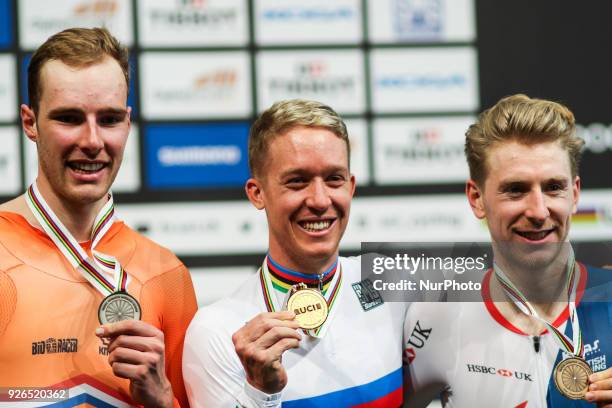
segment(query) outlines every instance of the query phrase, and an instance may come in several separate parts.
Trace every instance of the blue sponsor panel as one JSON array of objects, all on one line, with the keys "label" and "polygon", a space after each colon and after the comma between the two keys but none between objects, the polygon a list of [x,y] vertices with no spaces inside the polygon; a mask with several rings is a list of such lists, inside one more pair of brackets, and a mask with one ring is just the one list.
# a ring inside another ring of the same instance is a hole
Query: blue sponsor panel
[{"label": "blue sponsor panel", "polygon": [[[132,54],[130,57],[130,87],[128,96],[127,105],[132,107],[131,118],[133,121],[137,116],[136,103],[136,92],[135,85],[136,81],[135,74],[137,72],[136,65],[136,57]],[[28,85],[28,66],[32,57],[32,53],[28,53],[23,56],[20,66],[21,68],[20,97],[21,103],[29,104]]]},{"label": "blue sponsor panel", "polygon": [[249,126],[249,122],[236,122],[219,124],[162,124],[150,125],[145,128],[146,166],[147,170],[146,183],[150,189],[208,187],[241,187],[249,176],[247,147]]},{"label": "blue sponsor panel", "polygon": [[27,76],[28,74],[28,66],[33,54],[29,53],[23,56],[20,63],[21,79],[19,86],[20,94],[20,103],[29,104]]},{"label": "blue sponsor panel", "polygon": [[128,96],[127,105],[131,107],[131,119],[133,120],[138,117],[138,113],[136,101],[137,93],[135,87],[137,83],[137,79],[136,77],[138,70],[136,65],[138,60],[136,57],[134,52],[131,52],[129,57],[130,69],[130,73],[129,92]]},{"label": "blue sponsor panel", "polygon": [[7,49],[11,47],[13,43],[13,19],[12,0],[0,0],[0,49]]}]

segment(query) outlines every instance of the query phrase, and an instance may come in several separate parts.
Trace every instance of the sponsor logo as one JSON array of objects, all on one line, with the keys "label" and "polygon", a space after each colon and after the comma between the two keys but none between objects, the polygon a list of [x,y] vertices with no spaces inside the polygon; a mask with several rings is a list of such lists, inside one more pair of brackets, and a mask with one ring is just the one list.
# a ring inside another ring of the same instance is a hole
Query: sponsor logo
[{"label": "sponsor logo", "polygon": [[94,0],[78,3],[73,9],[73,15],[77,17],[111,17],[116,14],[118,9],[118,5],[117,0]]},{"label": "sponsor logo", "polygon": [[315,303],[317,304],[312,304],[294,309],[294,314],[299,315],[308,312],[313,312],[317,310],[321,310],[323,308],[322,307],[321,303]]},{"label": "sponsor logo", "polygon": [[176,221],[163,222],[158,225],[160,232],[166,234],[175,234],[179,235],[186,234],[202,234],[213,233],[219,231],[221,226],[219,220],[209,219],[203,219],[199,221],[184,222]]},{"label": "sponsor logo", "polygon": [[421,328],[420,321],[417,321],[415,327],[412,332],[409,338],[408,344],[420,350],[425,344],[431,334],[432,330],[431,328],[425,329]]},{"label": "sponsor logo", "polygon": [[151,22],[154,26],[177,27],[206,27],[215,28],[222,25],[235,24],[238,18],[238,13],[235,8],[225,7],[213,7],[203,0],[177,0],[177,7],[171,10],[163,9],[152,9],[149,14]]},{"label": "sponsor logo", "polygon": [[455,228],[459,227],[463,224],[461,216],[450,214],[445,214],[439,213],[437,214],[423,214],[419,217],[403,218],[399,216],[383,216],[380,223],[381,228],[402,228],[410,226],[412,228],[428,228],[451,227]]},{"label": "sponsor logo", "polygon": [[101,344],[98,349],[99,355],[107,356],[109,355],[108,346],[110,344],[110,340],[105,338],[102,338],[101,340],[100,338]]},{"label": "sponsor logo", "polygon": [[407,344],[413,347],[406,347],[404,351],[404,361],[408,364],[412,363],[416,356],[416,352],[415,348],[420,349],[423,347],[430,336],[432,330],[431,328],[425,329],[421,328],[420,321],[417,321],[413,330],[408,340]]},{"label": "sponsor logo", "polygon": [[606,369],[607,369],[606,355],[605,354],[591,359],[586,360],[587,362],[591,367],[594,372],[602,371]]},{"label": "sponsor logo", "polygon": [[421,89],[445,90],[455,88],[465,88],[468,84],[468,79],[465,74],[457,73],[443,74],[438,75],[430,74],[417,74],[419,75],[403,74],[386,75],[377,79],[376,84],[379,88],[387,89],[391,88],[411,91]]},{"label": "sponsor logo", "polygon": [[[68,25],[73,25],[84,26],[83,19],[96,22],[96,25],[105,25],[104,22],[110,19],[115,18],[118,12],[119,6],[118,0],[91,0],[78,2],[72,9],[72,15],[67,18],[36,18],[32,20],[32,27],[36,29],[50,31],[58,31],[64,28]],[[79,24],[71,24],[74,22]]]},{"label": "sponsor logo", "polygon": [[177,0],[177,3],[181,6],[201,7],[202,7],[207,4],[207,0]]},{"label": "sponsor logo", "polygon": [[240,148],[234,145],[228,145],[226,146],[220,145],[218,146],[189,146],[181,147],[165,146],[160,148],[158,152],[158,159],[161,164],[166,167],[173,166],[193,166],[222,165],[234,165],[240,162],[242,156]]},{"label": "sponsor logo", "polygon": [[450,160],[459,160],[463,161],[464,149],[463,145],[460,141],[457,143],[444,143],[442,135],[442,130],[436,127],[426,127],[410,133],[407,138],[406,143],[389,145],[385,147],[384,153],[387,160],[393,160],[425,162],[429,162],[434,161],[446,163]]},{"label": "sponsor logo", "polygon": [[373,284],[370,279],[365,279],[363,280],[352,284],[352,287],[355,292],[360,303],[364,311],[368,311],[374,308],[383,304],[384,302],[379,292],[375,288],[374,290]]},{"label": "sponsor logo", "polygon": [[356,18],[356,13],[351,7],[314,7],[292,6],[294,7],[274,8],[263,10],[261,14],[263,19],[269,21],[287,21],[328,22],[342,20],[350,20]]},{"label": "sponsor logo", "polygon": [[325,61],[312,61],[299,63],[295,67],[295,78],[275,78],[269,81],[269,86],[272,94],[296,94],[305,93],[319,95],[336,95],[348,92],[353,92],[356,86],[354,78],[350,76],[340,75],[330,75],[328,66]]},{"label": "sponsor logo", "polygon": [[599,218],[598,213],[596,208],[592,207],[579,207],[575,214],[572,215],[572,223],[577,223],[586,224],[597,223]]},{"label": "sponsor logo", "polygon": [[397,36],[401,39],[415,39],[433,37],[437,37],[442,33],[443,25],[443,4],[444,0],[392,0],[392,4],[390,10],[394,24],[394,30]]},{"label": "sponsor logo", "polygon": [[581,125],[576,125],[576,133],[585,140],[585,150],[595,154],[602,154],[612,149],[612,124],[606,126],[605,124],[597,123],[593,123],[587,126]]},{"label": "sponsor logo", "polygon": [[476,50],[472,47],[425,48],[396,50],[386,49],[376,49],[371,52],[373,79],[373,103],[376,111],[386,112],[407,111],[422,112],[429,111],[433,112],[463,110],[468,111],[477,109],[478,101],[476,66]]},{"label": "sponsor logo", "polygon": [[584,348],[585,357],[588,357],[600,352],[600,350],[599,343],[600,343],[599,339],[596,339],[592,344],[588,343],[585,343]]},{"label": "sponsor logo", "polygon": [[134,225],[134,229],[139,233],[146,235],[150,232],[151,228],[152,227],[148,224],[143,224],[139,223],[139,224]]},{"label": "sponsor logo", "polygon": [[154,97],[164,102],[197,102],[210,99],[227,99],[233,97],[236,90],[237,76],[237,72],[232,69],[220,69],[208,73],[204,73],[195,77],[189,88],[181,88],[171,87],[163,89],[159,89],[154,92]]},{"label": "sponsor logo", "polygon": [[248,123],[238,123],[191,125],[150,125],[147,134],[148,139],[147,146],[148,184],[154,187],[202,186],[219,186],[242,185],[249,175],[247,155]]},{"label": "sponsor logo", "polygon": [[514,371],[503,368],[498,369],[492,366],[488,366],[473,364],[466,364],[468,373],[471,373],[493,375],[495,375],[506,378],[510,378],[511,377],[515,379],[524,381],[533,382],[532,374],[527,373],[518,371]]},{"label": "sponsor logo", "polygon": [[78,350],[78,339],[74,338],[58,339],[53,338],[49,338],[43,341],[32,342],[32,355],[52,354],[59,353],[76,353]]},{"label": "sponsor logo", "polygon": [[513,375],[512,371],[504,369],[498,369],[496,373],[504,377],[511,377]]},{"label": "sponsor logo", "polygon": [[601,205],[596,207],[592,206],[586,207],[579,207],[576,213],[572,215],[572,223],[583,225],[602,223],[605,224],[612,224],[612,205],[602,203]]}]

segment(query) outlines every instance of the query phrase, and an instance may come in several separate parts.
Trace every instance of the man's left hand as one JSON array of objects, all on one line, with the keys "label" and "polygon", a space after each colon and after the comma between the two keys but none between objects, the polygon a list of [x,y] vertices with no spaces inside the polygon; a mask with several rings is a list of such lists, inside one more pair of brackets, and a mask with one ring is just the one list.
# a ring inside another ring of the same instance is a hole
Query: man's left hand
[{"label": "man's left hand", "polygon": [[585,397],[586,401],[597,403],[597,408],[612,408],[612,368],[607,368],[609,369],[592,374],[589,378],[590,385],[587,393]]},{"label": "man's left hand", "polygon": [[102,326],[96,330],[96,336],[109,339],[108,350],[109,354],[108,359],[114,374],[118,377],[130,380],[130,393],[134,401],[147,407],[173,407],[173,394],[171,386],[165,372],[165,345],[163,332],[148,323],[134,320],[126,320]]}]

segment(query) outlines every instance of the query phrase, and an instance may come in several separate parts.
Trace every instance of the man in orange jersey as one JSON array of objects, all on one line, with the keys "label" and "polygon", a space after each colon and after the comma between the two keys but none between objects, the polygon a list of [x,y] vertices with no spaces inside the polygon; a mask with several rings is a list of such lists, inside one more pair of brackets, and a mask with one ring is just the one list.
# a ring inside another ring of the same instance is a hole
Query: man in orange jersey
[{"label": "man in orange jersey", "polygon": [[195,295],[188,271],[172,253],[141,236],[116,219],[109,189],[119,169],[130,127],[130,108],[126,106],[129,80],[127,51],[106,29],[69,29],[50,37],[33,55],[28,70],[29,105],[21,105],[22,126],[27,137],[37,145],[39,166],[37,179],[24,195],[0,206],[0,375],[0,386],[5,392],[0,399],[14,404],[7,389],[40,387],[68,390],[55,396],[64,399],[62,406],[125,406],[139,404],[149,407],[187,406],[181,371],[181,359],[184,333],[196,309]]}]

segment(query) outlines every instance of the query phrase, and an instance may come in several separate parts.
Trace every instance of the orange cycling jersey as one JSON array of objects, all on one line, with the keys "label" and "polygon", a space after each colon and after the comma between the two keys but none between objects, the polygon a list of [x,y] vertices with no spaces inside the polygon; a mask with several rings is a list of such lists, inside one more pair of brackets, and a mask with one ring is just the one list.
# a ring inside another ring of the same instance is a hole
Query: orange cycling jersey
[{"label": "orange cycling jersey", "polygon": [[[95,336],[95,330],[98,326],[98,308],[103,297],[78,271],[74,269],[44,232],[33,227],[21,215],[0,211],[0,368],[0,387],[54,387],[68,389],[68,398],[56,406],[125,406],[134,404],[130,397],[128,380],[115,377],[108,362],[108,349],[101,339]],[[172,385],[176,404],[187,406],[181,370],[181,362],[184,334],[197,306],[189,273],[185,267],[172,253],[140,235],[120,221],[116,221],[95,249],[117,258],[129,275],[128,292],[139,301],[142,309],[142,320],[164,331],[166,373]],[[87,244],[81,244],[88,250]]]}]

